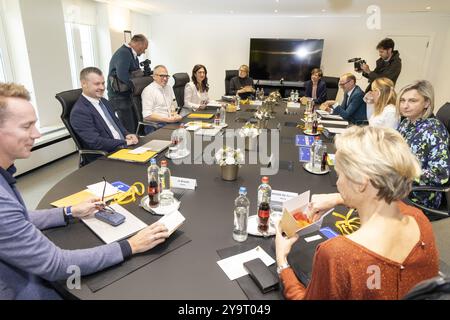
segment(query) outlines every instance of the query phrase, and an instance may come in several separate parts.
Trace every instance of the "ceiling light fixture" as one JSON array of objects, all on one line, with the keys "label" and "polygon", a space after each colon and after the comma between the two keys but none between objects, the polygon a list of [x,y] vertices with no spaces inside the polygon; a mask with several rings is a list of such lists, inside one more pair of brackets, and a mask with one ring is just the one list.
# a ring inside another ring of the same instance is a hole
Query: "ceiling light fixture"
[{"label": "ceiling light fixture", "polygon": [[424,9],[428,10],[431,10],[431,6],[428,6]]},{"label": "ceiling light fixture", "polygon": [[278,13],[278,10],[276,9],[273,11],[276,13]]}]

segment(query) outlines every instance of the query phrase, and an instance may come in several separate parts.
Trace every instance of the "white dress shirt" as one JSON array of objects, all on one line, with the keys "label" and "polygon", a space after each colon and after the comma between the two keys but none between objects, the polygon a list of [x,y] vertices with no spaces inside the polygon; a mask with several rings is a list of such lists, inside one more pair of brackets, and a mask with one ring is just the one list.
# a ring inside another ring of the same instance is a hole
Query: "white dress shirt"
[{"label": "white dress shirt", "polygon": [[146,87],[143,91],[141,95],[142,101],[142,111],[144,119],[155,113],[156,114],[166,117],[170,117],[171,113],[171,105],[173,104],[178,107],[172,87],[168,85],[164,87],[160,86],[157,82],[153,82]]},{"label": "white dress shirt", "polygon": [[129,44],[125,43],[124,45],[132,50],[132,51],[134,58],[135,59],[139,58],[138,57],[136,52]]},{"label": "white dress shirt", "polygon": [[381,114],[377,115],[372,114],[370,118],[369,119],[369,124],[370,126],[379,127],[383,127],[395,129],[398,127],[400,118],[394,105],[390,104],[390,105],[385,106]]},{"label": "white dress shirt", "polygon": [[92,98],[88,96],[87,96],[83,93],[82,95],[93,105],[96,110],[100,115],[107,125],[114,138],[114,139],[121,140],[122,140],[120,134],[114,127],[105,115],[101,107],[100,106],[100,101],[97,99]]},{"label": "white dress shirt", "polygon": [[193,109],[195,112],[200,106],[202,101],[209,101],[208,93],[207,91],[201,92],[199,92],[196,86],[193,82],[190,82],[186,84],[184,92],[184,107],[186,108]]}]

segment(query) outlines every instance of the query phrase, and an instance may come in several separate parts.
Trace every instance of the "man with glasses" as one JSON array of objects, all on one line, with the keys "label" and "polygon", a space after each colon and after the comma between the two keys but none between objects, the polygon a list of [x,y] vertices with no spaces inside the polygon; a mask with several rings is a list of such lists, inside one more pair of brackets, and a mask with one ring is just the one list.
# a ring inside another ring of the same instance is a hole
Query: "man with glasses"
[{"label": "man with glasses", "polygon": [[[162,65],[158,65],[154,69],[153,77],[154,81],[144,89],[141,96],[142,100],[142,105],[143,121],[156,123],[158,127],[163,127],[165,124],[179,122],[182,118],[176,111],[178,107],[173,89],[172,87],[167,85],[170,75],[169,75],[166,67]],[[148,125],[145,129],[145,133],[149,133],[155,128]]]},{"label": "man with glasses", "polygon": [[364,93],[360,87],[356,85],[356,77],[351,73],[347,73],[342,75],[339,81],[339,86],[344,92],[344,98],[341,104],[339,104],[335,101],[326,101],[321,105],[321,109],[333,114],[339,115],[344,119],[351,123],[356,124],[361,124],[367,122],[366,105],[363,99]]}]

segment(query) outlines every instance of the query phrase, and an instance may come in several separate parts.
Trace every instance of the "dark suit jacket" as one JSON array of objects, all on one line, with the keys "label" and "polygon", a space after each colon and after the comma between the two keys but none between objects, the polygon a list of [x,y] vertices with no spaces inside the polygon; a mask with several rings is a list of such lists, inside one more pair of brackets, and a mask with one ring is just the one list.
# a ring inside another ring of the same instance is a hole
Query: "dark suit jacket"
[{"label": "dark suit jacket", "polygon": [[[82,94],[75,104],[70,115],[70,122],[73,129],[79,138],[83,148],[94,150],[99,150],[108,152],[112,152],[120,147],[126,147],[126,141],[115,139],[114,138],[106,123],[91,103],[90,103]],[[108,110],[112,118],[115,122],[124,136],[128,135],[128,133],[119,120],[111,110],[112,109],[108,101],[102,98],[102,102]],[[86,159],[88,163],[98,157],[89,155]]]},{"label": "dark suit jacket", "polygon": [[[317,98],[313,100],[315,104],[321,104],[327,100],[327,90],[326,83],[324,80],[320,79],[318,83],[317,90]],[[312,92],[313,84],[311,80],[309,80],[305,82],[305,96],[308,97],[312,97]]]},{"label": "dark suit jacket", "polygon": [[350,97],[348,99],[346,106],[337,106],[334,110],[333,114],[337,114],[346,120],[354,124],[360,124],[364,121],[367,121],[367,117],[366,104],[363,99],[364,93],[360,87],[356,86]]}]

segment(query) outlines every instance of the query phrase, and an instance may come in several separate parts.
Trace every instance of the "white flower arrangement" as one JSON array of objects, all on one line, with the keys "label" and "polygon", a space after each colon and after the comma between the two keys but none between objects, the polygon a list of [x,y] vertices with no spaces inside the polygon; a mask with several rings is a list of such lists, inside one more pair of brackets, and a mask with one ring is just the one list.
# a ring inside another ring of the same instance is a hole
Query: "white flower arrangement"
[{"label": "white flower arrangement", "polygon": [[216,162],[221,166],[230,165],[239,165],[243,164],[245,159],[243,154],[240,149],[235,149],[228,147],[224,147],[219,150],[215,155]]},{"label": "white flower arrangement", "polygon": [[253,138],[257,137],[260,133],[260,131],[258,127],[256,125],[249,122],[247,122],[238,132],[240,137],[248,137]]},{"label": "white flower arrangement", "polygon": [[270,112],[266,111],[258,110],[260,111],[256,111],[254,115],[256,119],[260,120],[264,120],[272,118],[271,117],[271,116]]}]

